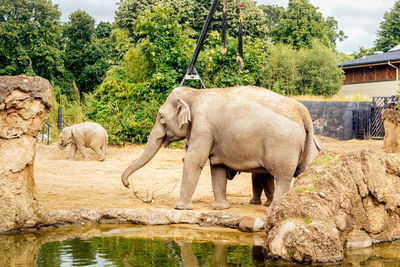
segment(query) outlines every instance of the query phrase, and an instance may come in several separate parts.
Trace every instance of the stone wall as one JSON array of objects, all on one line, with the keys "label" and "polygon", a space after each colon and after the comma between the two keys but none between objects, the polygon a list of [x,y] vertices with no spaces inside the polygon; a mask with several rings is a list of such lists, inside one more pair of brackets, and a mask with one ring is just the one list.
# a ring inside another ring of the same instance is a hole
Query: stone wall
[{"label": "stone wall", "polygon": [[35,225],[37,221],[37,216],[38,206],[35,196],[34,167],[35,149],[38,133],[46,119],[51,106],[51,85],[47,80],[39,77],[15,76],[0,76],[0,232],[22,227],[27,227]]},{"label": "stone wall", "polygon": [[314,134],[330,137],[339,140],[362,139],[369,139],[370,137],[369,129],[370,117],[371,102],[339,102],[317,101],[302,101],[301,103],[306,106],[309,111],[313,121],[314,129]]},{"label": "stone wall", "polygon": [[400,153],[400,110],[389,109],[385,109],[382,113],[382,116],[384,123],[385,134],[384,139],[384,146],[385,152],[390,153]]}]

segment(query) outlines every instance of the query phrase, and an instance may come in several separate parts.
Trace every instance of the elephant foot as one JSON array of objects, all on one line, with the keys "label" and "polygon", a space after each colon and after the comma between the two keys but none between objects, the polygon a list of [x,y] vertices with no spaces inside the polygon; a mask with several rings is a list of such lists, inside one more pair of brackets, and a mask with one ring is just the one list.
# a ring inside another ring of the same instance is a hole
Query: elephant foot
[{"label": "elephant foot", "polygon": [[101,161],[104,161],[105,159],[105,157],[100,158],[97,160]]},{"label": "elephant foot", "polygon": [[272,200],[268,199],[264,204],[264,206],[270,206],[272,204]]},{"label": "elephant foot", "polygon": [[175,204],[175,207],[173,208],[180,210],[191,210],[193,209],[193,205],[191,201],[189,202],[190,201],[185,202],[180,200]]},{"label": "elephant foot", "polygon": [[262,199],[257,198],[259,199],[255,198],[252,198],[249,203],[254,205],[258,205],[262,203],[261,200]]},{"label": "elephant foot", "polygon": [[212,208],[216,210],[228,209],[230,207],[230,203],[228,201],[224,200],[225,201],[214,201],[212,205]]}]

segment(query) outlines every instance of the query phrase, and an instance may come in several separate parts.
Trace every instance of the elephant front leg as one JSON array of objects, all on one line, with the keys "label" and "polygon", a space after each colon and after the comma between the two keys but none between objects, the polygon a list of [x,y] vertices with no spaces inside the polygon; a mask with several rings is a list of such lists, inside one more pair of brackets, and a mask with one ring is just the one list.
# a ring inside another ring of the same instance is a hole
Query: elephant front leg
[{"label": "elephant front leg", "polygon": [[70,152],[70,160],[74,160],[76,155],[77,149],[77,148],[76,144],[72,143],[71,145]]},{"label": "elephant front leg", "polygon": [[212,165],[210,164],[211,173],[212,181],[212,185],[215,199],[213,205],[212,204],[213,209],[226,209],[230,207],[230,203],[227,201],[226,197],[227,175],[227,171],[225,167]]},{"label": "elephant front leg", "polygon": [[199,150],[188,148],[188,149],[185,155],[184,160],[183,175],[180,192],[180,197],[179,201],[175,205],[175,209],[193,209],[192,198],[196,188],[201,171],[205,164],[207,160],[208,152],[204,150],[204,145],[198,147],[203,147],[203,149],[197,149]]},{"label": "elephant front leg", "polygon": [[77,148],[82,155],[84,159],[85,160],[89,160],[89,158],[86,151],[84,146],[81,144],[76,144]]},{"label": "elephant front leg", "polygon": [[273,196],[273,200],[275,201],[280,199],[284,194],[290,190],[292,178],[294,177],[290,176],[277,176],[275,180],[275,190]]}]

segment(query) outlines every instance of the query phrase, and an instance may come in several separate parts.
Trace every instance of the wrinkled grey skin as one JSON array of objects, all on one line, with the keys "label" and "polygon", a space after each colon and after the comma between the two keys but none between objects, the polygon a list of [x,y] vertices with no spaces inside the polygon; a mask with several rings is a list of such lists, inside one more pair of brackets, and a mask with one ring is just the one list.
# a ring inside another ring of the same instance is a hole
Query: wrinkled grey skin
[{"label": "wrinkled grey skin", "polygon": [[99,161],[105,160],[106,156],[106,149],[108,141],[108,136],[106,130],[99,124],[92,122],[82,122],[84,123],[77,124],[64,128],[60,133],[59,141],[58,145],[59,149],[64,150],[67,146],[67,145],[71,144],[70,153],[70,160],[74,160],[77,150],[81,153],[85,160],[89,160],[85,147],[91,148],[96,154]]},{"label": "wrinkled grey skin", "polygon": [[275,180],[275,188],[273,194],[273,200],[278,199],[289,190],[292,178],[302,172],[318,154],[320,150],[317,140],[313,137],[313,127],[309,112],[302,104],[290,98],[279,95],[269,90],[251,86],[233,88],[200,90],[183,87],[179,87],[173,90],[159,110],[157,118],[150,135],[144,151],[139,158],[132,162],[120,177],[125,187],[129,187],[128,177],[137,170],[146,164],[156,153],[164,142],[166,145],[173,141],[187,139],[187,148],[184,159],[183,175],[179,201],[175,204],[176,209],[193,209],[192,199],[201,171],[208,159],[210,163],[212,182],[215,200],[212,208],[219,209],[227,209],[230,205],[226,198],[226,191],[227,179],[232,178],[237,171],[269,175]]}]

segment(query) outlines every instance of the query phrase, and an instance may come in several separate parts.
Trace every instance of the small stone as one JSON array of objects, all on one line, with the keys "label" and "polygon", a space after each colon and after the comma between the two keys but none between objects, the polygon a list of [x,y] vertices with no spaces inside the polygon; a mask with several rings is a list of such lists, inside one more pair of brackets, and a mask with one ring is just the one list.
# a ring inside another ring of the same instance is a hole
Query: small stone
[{"label": "small stone", "polygon": [[244,216],[240,221],[239,224],[239,230],[245,232],[252,232],[253,230],[256,219],[253,217],[248,216]]},{"label": "small stone", "polygon": [[336,226],[339,230],[344,231],[346,228],[346,214],[342,213],[343,214],[337,214],[339,215],[335,216],[335,222]]},{"label": "small stone", "polygon": [[321,198],[325,199],[326,195],[324,194],[326,193],[320,192],[318,193]]},{"label": "small stone", "polygon": [[361,230],[354,230],[350,232],[347,237],[346,248],[349,249],[366,248],[371,246],[372,244],[372,240],[368,234],[365,231]]}]

